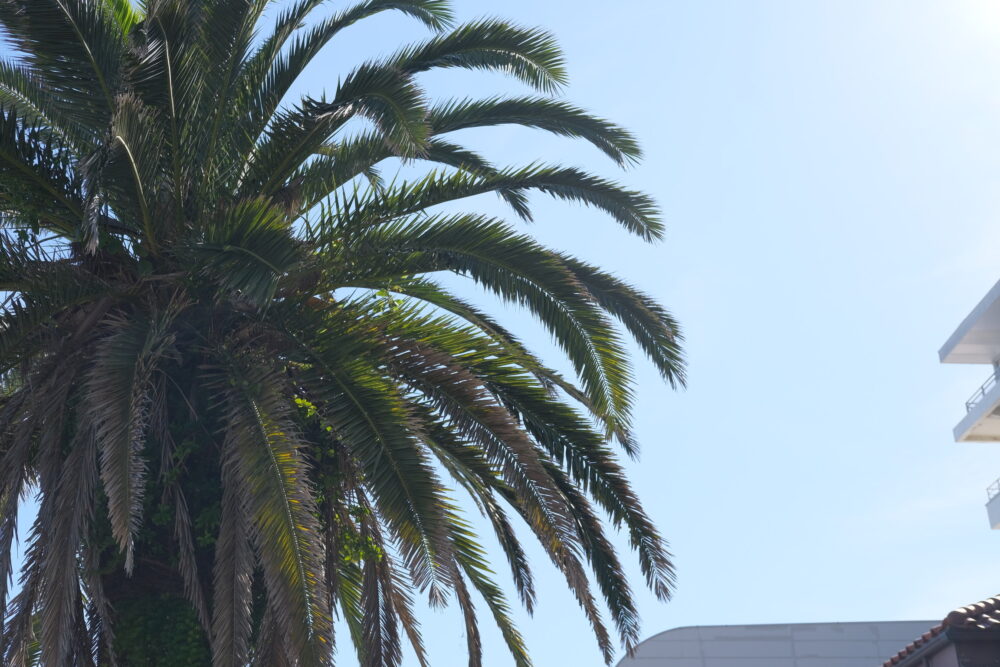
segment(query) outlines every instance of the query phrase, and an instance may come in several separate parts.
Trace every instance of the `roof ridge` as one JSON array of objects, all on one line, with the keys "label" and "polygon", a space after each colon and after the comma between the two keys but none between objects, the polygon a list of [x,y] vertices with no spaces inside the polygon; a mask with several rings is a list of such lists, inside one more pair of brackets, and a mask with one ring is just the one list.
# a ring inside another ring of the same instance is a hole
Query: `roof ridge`
[{"label": "roof ridge", "polygon": [[964,627],[978,624],[985,621],[992,625],[992,615],[1000,610],[1000,596],[995,596],[954,610],[947,615],[942,623],[949,626],[958,627]]}]

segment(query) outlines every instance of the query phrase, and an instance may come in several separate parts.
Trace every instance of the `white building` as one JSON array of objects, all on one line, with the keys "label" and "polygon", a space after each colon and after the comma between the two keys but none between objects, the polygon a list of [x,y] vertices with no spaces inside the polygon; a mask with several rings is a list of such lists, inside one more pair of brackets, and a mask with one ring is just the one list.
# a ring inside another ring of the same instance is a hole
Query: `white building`
[{"label": "white building", "polygon": [[[963,321],[940,350],[939,357],[942,363],[982,364],[989,367],[985,380],[972,394],[965,404],[965,415],[953,429],[954,437],[957,442],[976,441],[1000,441],[1000,337],[1000,282],[998,282]],[[995,529],[1000,528],[1000,480],[988,488],[987,510],[991,527]]]},{"label": "white building", "polygon": [[681,627],[658,634],[640,643],[633,658],[624,658],[617,667],[877,667],[928,630],[934,621],[898,621],[862,623],[816,623]]}]

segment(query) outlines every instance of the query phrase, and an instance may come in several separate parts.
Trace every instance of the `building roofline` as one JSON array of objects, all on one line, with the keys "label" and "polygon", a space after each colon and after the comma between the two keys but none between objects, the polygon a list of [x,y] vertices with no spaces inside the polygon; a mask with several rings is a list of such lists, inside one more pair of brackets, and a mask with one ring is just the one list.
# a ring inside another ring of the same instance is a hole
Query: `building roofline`
[{"label": "building roofline", "polygon": [[[738,628],[757,627],[761,628],[772,627],[795,627],[823,625],[828,626],[865,625],[893,623],[933,623],[933,621],[917,620],[892,620],[870,621],[824,621],[781,623],[754,623],[740,624],[736,623],[724,624],[706,624],[684,625],[661,631],[642,640],[634,647],[633,654],[639,651],[642,646],[671,633],[685,630],[727,628]],[[615,664],[618,667],[632,656],[625,655]]]}]

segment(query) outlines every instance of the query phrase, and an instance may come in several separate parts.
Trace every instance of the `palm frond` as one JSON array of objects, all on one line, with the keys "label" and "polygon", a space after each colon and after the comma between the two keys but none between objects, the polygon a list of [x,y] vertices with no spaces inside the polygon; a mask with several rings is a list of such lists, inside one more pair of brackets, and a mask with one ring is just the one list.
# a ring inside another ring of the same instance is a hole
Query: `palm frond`
[{"label": "palm frond", "polygon": [[500,472],[485,457],[480,449],[456,437],[452,431],[428,415],[424,419],[430,426],[427,430],[426,441],[443,466],[457,483],[466,491],[493,526],[495,535],[503,550],[511,569],[512,580],[526,610],[533,614],[535,599],[533,579],[529,563],[515,531],[502,508],[493,495],[494,488],[508,488],[500,478]]},{"label": "palm frond", "polygon": [[0,62],[0,105],[15,112],[26,126],[44,129],[60,139],[72,143],[77,150],[85,150],[92,145],[93,136],[67,114],[64,102],[55,95],[42,79],[27,67],[15,62],[4,60]]},{"label": "palm frond", "polygon": [[[279,15],[272,33],[247,61],[242,70],[240,85],[249,97],[250,112],[243,131],[247,137],[257,138],[270,121],[292,85],[320,52],[327,45],[344,29],[364,19],[386,11],[399,11],[419,20],[432,29],[441,30],[451,24],[452,14],[447,3],[439,0],[366,0],[324,19],[304,33],[298,32],[311,13],[321,4],[323,0],[300,0]],[[292,45],[283,51],[290,40]]]},{"label": "palm frond", "polygon": [[172,308],[165,313],[137,314],[113,313],[103,323],[104,334],[86,384],[86,399],[96,437],[100,443],[102,484],[108,499],[108,510],[115,539],[125,555],[125,570],[130,573],[134,563],[134,542],[141,520],[146,480],[145,435],[148,424],[153,375],[161,359],[170,354],[174,338],[169,330],[177,309]]},{"label": "palm frond", "polygon": [[[376,134],[365,134],[339,143],[330,143],[320,148],[320,155],[303,167],[290,181],[299,193],[299,210],[307,212],[337,190],[349,185],[357,177],[363,175],[375,183],[372,190],[382,193],[386,191],[381,178],[375,179],[377,165],[390,158],[399,158],[410,162],[420,160],[448,166],[474,174],[494,174],[498,171],[490,162],[475,152],[453,143],[433,137],[428,140],[422,153],[417,157],[401,154]],[[527,209],[527,200],[522,192],[511,190],[501,190],[497,194],[515,209]]]},{"label": "palm frond", "polygon": [[224,134],[224,121],[233,109],[232,99],[238,96],[236,86],[242,63],[251,51],[257,22],[268,5],[268,0],[217,0],[206,4],[203,16],[203,47],[208,66],[205,83],[214,93],[215,103],[208,115],[208,123],[201,129],[206,138],[205,145],[210,174],[216,170],[214,163],[219,162],[219,153],[224,155],[230,150],[220,142]]},{"label": "palm frond", "polygon": [[62,234],[70,238],[75,238],[83,216],[82,184],[76,173],[75,166],[61,145],[46,140],[47,133],[33,127],[13,110],[0,109],[0,206],[5,213],[21,220],[23,225],[33,224]]},{"label": "palm frond", "polygon": [[217,285],[219,295],[235,295],[254,303],[265,304],[272,298],[280,278],[301,259],[300,249],[291,235],[288,223],[280,208],[272,205],[262,198],[242,202],[231,210],[219,213],[214,223],[200,230],[200,237],[179,248],[179,253],[199,275]]},{"label": "palm frond", "polygon": [[90,629],[90,652],[94,659],[95,667],[99,665],[118,666],[118,661],[114,649],[115,636],[113,626],[111,603],[108,598],[100,573],[100,559],[93,534],[91,535],[85,548],[81,564],[83,597],[86,601],[87,624]]},{"label": "palm frond", "polygon": [[225,455],[234,459],[235,483],[242,493],[268,596],[268,605],[283,636],[289,637],[284,647],[292,660],[301,660],[308,664],[324,664],[331,652],[329,637],[331,619],[321,566],[323,559],[318,527],[315,517],[317,512],[302,443],[288,418],[289,408],[277,391],[281,383],[261,364],[248,369],[233,360],[225,370],[237,386],[227,394],[228,413]]},{"label": "palm frond", "polygon": [[26,62],[52,92],[67,105],[72,105],[72,115],[81,125],[96,130],[107,125],[115,105],[114,100],[121,84],[121,66],[125,53],[125,44],[118,24],[102,2],[91,1],[33,0],[11,0],[0,5],[0,22],[4,25],[7,36]]},{"label": "palm frond", "polygon": [[285,182],[310,157],[321,150],[333,134],[351,119],[357,117],[369,120],[397,152],[408,155],[420,154],[427,137],[426,113],[422,93],[411,78],[389,68],[362,65],[349,74],[339,85],[331,101],[306,98],[296,109],[278,114],[269,128],[266,136],[254,152],[247,177],[240,188],[245,192],[270,194]]},{"label": "palm frond", "polygon": [[[150,252],[156,252],[161,231],[155,225],[163,221],[155,220],[158,188],[165,179],[167,170],[163,160],[163,143],[162,124],[156,111],[132,95],[123,95],[118,99],[111,129],[113,138],[106,154],[88,161],[87,171],[101,173],[101,185],[108,203],[120,216],[136,221],[143,231],[143,240]],[[89,224],[88,250],[96,248],[96,222]],[[95,209],[92,204],[88,211]]]},{"label": "palm frond", "polygon": [[123,36],[128,35],[132,28],[142,21],[145,17],[142,9],[130,0],[105,0],[106,4],[111,8],[113,16],[116,21],[120,32]]},{"label": "palm frond", "polygon": [[401,663],[402,653],[397,622],[386,587],[387,583],[379,558],[367,558],[362,565],[361,606],[364,612],[363,619],[363,637],[364,653],[362,667],[398,667]]},{"label": "palm frond", "polygon": [[42,582],[41,563],[44,557],[43,518],[38,516],[28,534],[26,549],[19,582],[20,590],[5,609],[4,630],[2,645],[5,663],[17,667],[27,667],[36,665],[40,652],[40,642],[36,639],[33,624],[35,611]]},{"label": "palm frond", "polygon": [[308,387],[323,420],[356,460],[376,506],[401,544],[408,566],[414,574],[416,587],[429,592],[430,599],[436,604],[443,602],[451,584],[446,565],[449,557],[449,545],[441,513],[441,486],[413,429],[416,423],[398,387],[366,365],[361,351],[372,344],[349,330],[342,330],[336,339],[329,330],[321,340],[296,339],[312,368],[298,379]]},{"label": "palm frond", "polygon": [[[577,201],[607,212],[629,231],[647,240],[660,239],[663,231],[655,204],[648,196],[622,188],[616,184],[573,168],[532,166],[520,169],[499,170],[492,173],[476,173],[462,172],[447,174],[434,171],[423,179],[413,183],[403,182],[383,192],[374,192],[354,210],[347,212],[348,220],[341,224],[369,226],[426,210],[431,207],[491,192],[503,195],[509,193],[522,194],[536,190],[567,201]],[[514,204],[516,213],[527,221],[532,219],[531,211],[523,204]]]},{"label": "palm frond", "polygon": [[614,124],[591,115],[579,108],[563,101],[544,97],[525,97],[513,98],[496,97],[483,100],[457,100],[431,108],[430,120],[433,133],[440,134],[470,128],[512,124],[541,129],[562,136],[585,139],[622,166],[633,164],[641,158],[641,150],[634,136],[626,130]]},{"label": "palm frond", "polygon": [[[41,567],[42,582],[38,604],[48,612],[41,616],[41,627],[39,637],[42,664],[65,664],[70,661],[73,646],[72,641],[76,636],[77,612],[82,611],[79,587],[75,585],[78,578],[77,563],[78,545],[85,534],[94,502],[94,492],[98,481],[96,440],[88,430],[82,430],[60,473],[57,487],[44,494],[39,514],[47,524],[45,554]],[[85,644],[75,652],[80,657],[89,653],[89,647]]]},{"label": "palm frond", "polygon": [[[627,581],[621,564],[613,547],[606,537],[601,523],[585,497],[557,466],[549,465],[549,472],[568,499],[576,520],[584,552],[590,564],[596,581],[618,630],[622,644],[630,654],[640,639],[639,617],[631,589]],[[606,660],[610,660],[610,655],[605,653]]]},{"label": "palm frond", "polygon": [[524,640],[510,617],[511,611],[500,588],[492,581],[493,574],[486,554],[482,547],[476,543],[473,532],[468,524],[456,516],[452,518],[452,537],[456,547],[456,559],[466,575],[485,601],[491,612],[517,667],[531,667],[531,663]]},{"label": "palm frond", "polygon": [[508,74],[542,91],[555,92],[567,83],[563,56],[554,38],[548,33],[540,29],[524,28],[498,19],[486,19],[462,25],[449,32],[432,38],[425,42],[404,48],[386,60],[393,66],[409,73],[423,72],[432,69],[454,67],[498,71]]},{"label": "palm frond", "polygon": [[636,288],[598,268],[566,255],[561,255],[576,277],[605,311],[615,316],[626,328],[667,382],[673,387],[684,386],[686,376],[681,347],[683,336],[675,319],[656,301]]},{"label": "palm frond", "polygon": [[447,271],[469,276],[501,298],[528,307],[547,327],[573,363],[596,414],[606,420],[610,429],[628,428],[631,399],[631,374],[627,361],[621,352],[619,338],[599,309],[581,294],[578,285],[559,258],[498,221],[476,216],[436,216],[417,222],[398,223],[367,230],[352,241],[354,254],[380,259],[362,265],[378,271],[408,275]]},{"label": "palm frond", "polygon": [[251,611],[254,558],[251,543],[251,525],[239,486],[239,464],[234,452],[228,447],[222,466],[223,492],[218,536],[216,542],[213,576],[212,650],[213,667],[244,667],[249,656],[252,627]]}]

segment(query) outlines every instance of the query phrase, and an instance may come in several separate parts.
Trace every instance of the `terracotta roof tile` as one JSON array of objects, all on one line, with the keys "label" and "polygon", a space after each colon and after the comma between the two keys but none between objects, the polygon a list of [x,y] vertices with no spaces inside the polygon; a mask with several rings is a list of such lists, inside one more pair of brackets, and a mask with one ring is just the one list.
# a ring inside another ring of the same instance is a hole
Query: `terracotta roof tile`
[{"label": "terracotta roof tile", "polygon": [[943,623],[953,627],[959,627],[987,629],[993,628],[1000,624],[1000,595],[955,610],[948,614]]},{"label": "terracotta roof tile", "polygon": [[901,662],[935,637],[941,634],[949,627],[953,628],[991,630],[1000,629],[1000,596],[996,596],[955,610],[948,614],[942,622],[925,633],[909,644],[897,654],[884,663],[882,667],[893,667]]}]

